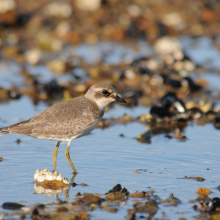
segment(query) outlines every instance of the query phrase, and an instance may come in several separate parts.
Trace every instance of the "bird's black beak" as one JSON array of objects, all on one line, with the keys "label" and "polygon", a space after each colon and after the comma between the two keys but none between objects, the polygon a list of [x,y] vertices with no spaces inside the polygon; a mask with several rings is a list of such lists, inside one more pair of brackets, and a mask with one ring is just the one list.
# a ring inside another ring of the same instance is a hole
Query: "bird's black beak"
[{"label": "bird's black beak", "polygon": [[117,95],[114,96],[116,97],[114,97],[116,101],[117,101],[121,103],[126,103],[126,101],[122,98]]}]

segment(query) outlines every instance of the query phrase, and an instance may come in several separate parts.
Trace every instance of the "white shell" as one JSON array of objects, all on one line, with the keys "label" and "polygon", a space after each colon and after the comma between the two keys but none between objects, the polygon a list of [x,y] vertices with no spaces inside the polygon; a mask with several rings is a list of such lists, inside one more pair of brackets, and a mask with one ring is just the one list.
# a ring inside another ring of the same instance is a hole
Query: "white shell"
[{"label": "white shell", "polygon": [[43,174],[41,172],[38,176],[37,181],[39,182],[43,182],[46,178],[47,177]]},{"label": "white shell", "polygon": [[46,175],[46,180],[51,181],[53,181],[53,176],[51,172],[48,172]]},{"label": "white shell", "polygon": [[67,178],[64,178],[63,183],[68,184],[69,184],[69,182]]},{"label": "white shell", "polygon": [[34,175],[34,180],[38,182],[42,182],[46,180],[49,181],[53,181],[55,180],[60,181],[66,184],[70,184],[68,180],[68,179],[63,177],[62,173],[59,174],[59,176],[57,171],[54,171],[54,173],[52,173],[46,168],[41,171],[38,168],[36,171]]},{"label": "white shell", "polygon": [[61,172],[57,177],[56,180],[61,181],[65,180],[64,179],[63,175],[62,174]]}]

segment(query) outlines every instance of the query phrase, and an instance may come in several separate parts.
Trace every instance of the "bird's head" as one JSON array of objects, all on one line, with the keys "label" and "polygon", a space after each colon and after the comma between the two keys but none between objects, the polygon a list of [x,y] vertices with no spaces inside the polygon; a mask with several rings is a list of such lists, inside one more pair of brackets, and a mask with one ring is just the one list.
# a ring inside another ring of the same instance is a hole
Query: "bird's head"
[{"label": "bird's head", "polygon": [[105,83],[97,83],[95,84],[89,88],[90,89],[86,92],[85,97],[91,101],[96,103],[100,109],[101,109],[105,108],[108,104],[114,101],[117,101],[121,103],[126,103],[126,101],[124,99],[117,95],[117,94],[113,86],[110,85]]}]

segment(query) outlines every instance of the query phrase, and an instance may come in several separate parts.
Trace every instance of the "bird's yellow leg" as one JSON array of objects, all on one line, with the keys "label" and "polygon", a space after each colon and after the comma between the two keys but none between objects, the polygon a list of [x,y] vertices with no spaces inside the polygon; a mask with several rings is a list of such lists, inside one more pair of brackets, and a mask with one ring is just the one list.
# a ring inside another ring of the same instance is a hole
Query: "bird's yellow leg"
[{"label": "bird's yellow leg", "polygon": [[74,180],[77,174],[78,173],[74,173],[70,181],[72,184]]},{"label": "bird's yellow leg", "polygon": [[73,173],[76,174],[77,174],[77,172],[70,158],[69,151],[71,141],[69,142],[67,142],[67,147],[65,153],[66,158],[68,161],[70,165],[73,170]]},{"label": "bird's yellow leg", "polygon": [[56,146],[53,152],[53,171],[56,171],[56,161],[58,149],[61,142],[62,141],[58,141]]},{"label": "bird's yellow leg", "polygon": [[68,202],[69,200],[69,189],[65,189],[65,197]]}]

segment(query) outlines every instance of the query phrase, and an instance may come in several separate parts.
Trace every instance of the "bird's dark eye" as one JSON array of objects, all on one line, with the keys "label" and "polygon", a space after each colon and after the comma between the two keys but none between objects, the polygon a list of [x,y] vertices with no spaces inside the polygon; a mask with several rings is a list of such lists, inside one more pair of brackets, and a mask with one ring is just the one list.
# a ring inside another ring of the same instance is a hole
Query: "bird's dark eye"
[{"label": "bird's dark eye", "polygon": [[111,94],[106,90],[103,90],[102,93],[103,95],[108,96]]}]

